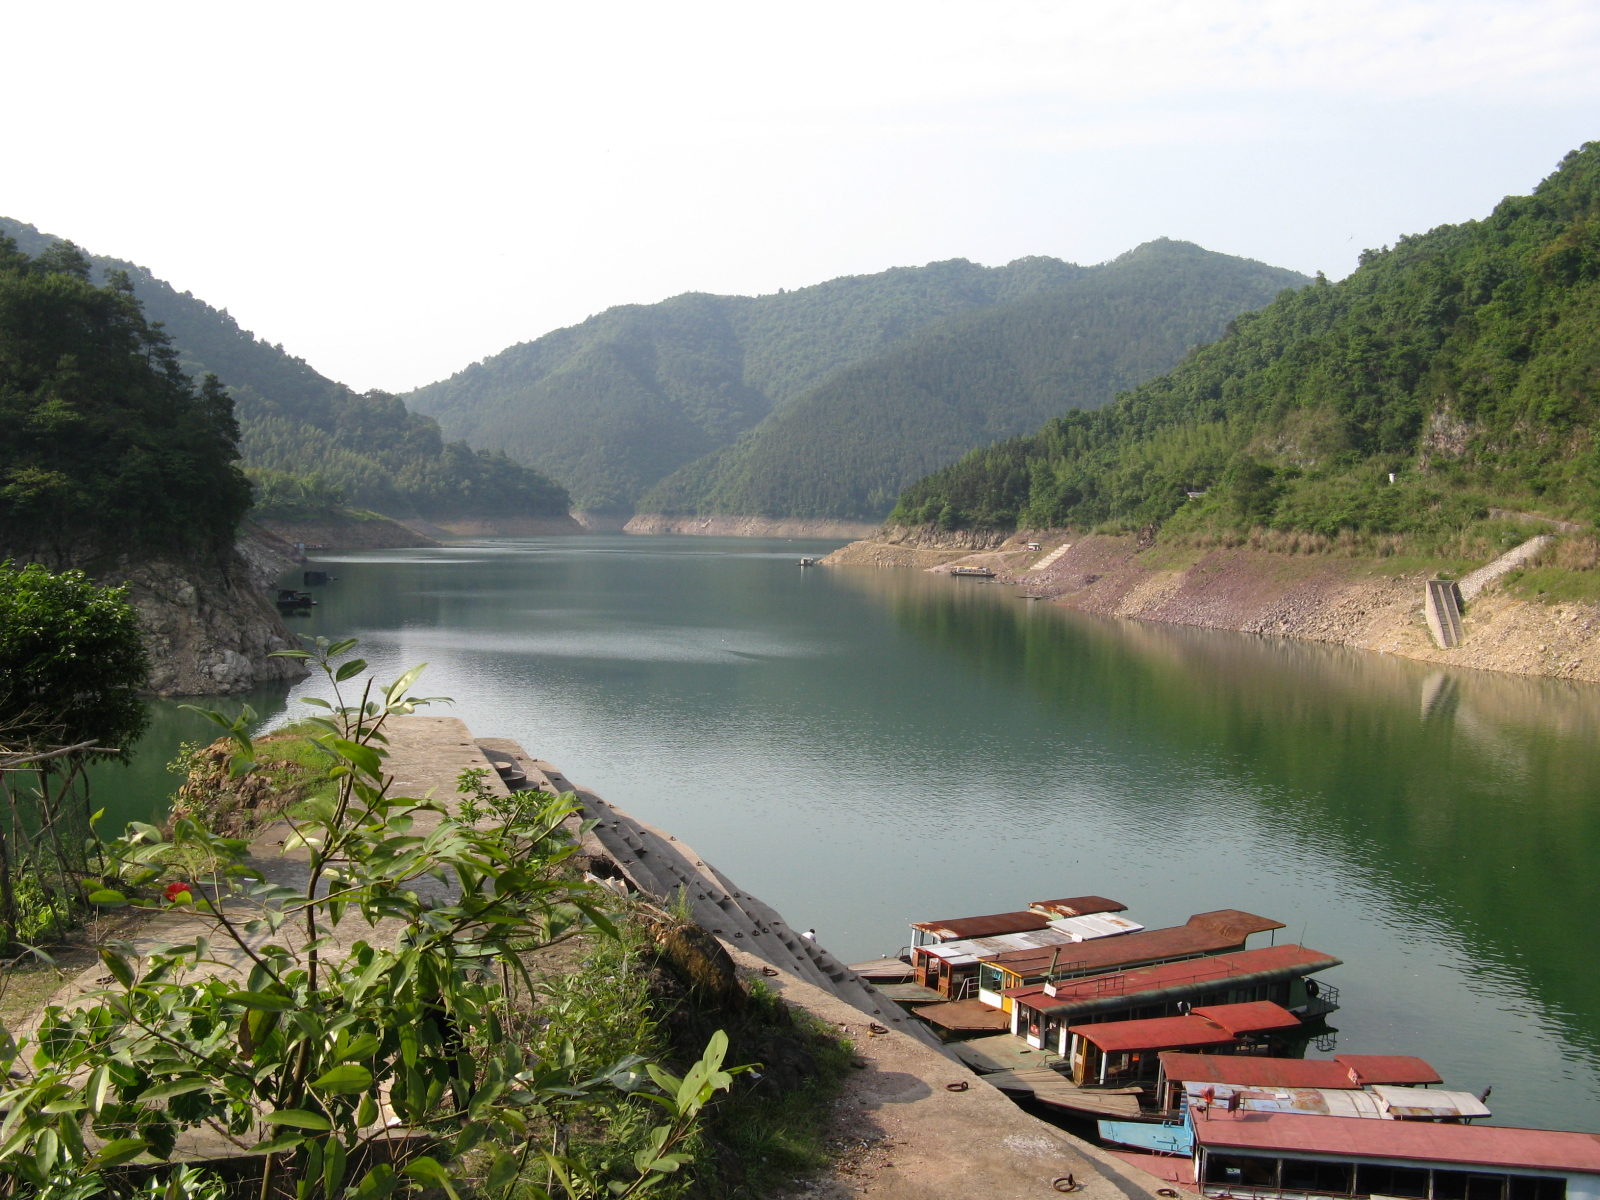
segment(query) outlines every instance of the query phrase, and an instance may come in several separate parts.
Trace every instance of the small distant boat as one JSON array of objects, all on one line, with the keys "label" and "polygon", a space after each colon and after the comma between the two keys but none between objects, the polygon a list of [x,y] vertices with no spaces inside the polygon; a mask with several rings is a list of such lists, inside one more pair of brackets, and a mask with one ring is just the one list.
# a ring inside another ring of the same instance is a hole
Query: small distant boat
[{"label": "small distant boat", "polygon": [[316,603],[309,592],[286,589],[277,589],[276,604],[281,610],[300,610],[312,608]]},{"label": "small distant boat", "polygon": [[981,567],[953,567],[950,572],[951,575],[961,577],[988,578],[994,578],[996,573],[993,569]]},{"label": "small distant boat", "polygon": [[799,567],[808,567],[818,565],[821,559],[813,557],[803,557],[798,560]]}]

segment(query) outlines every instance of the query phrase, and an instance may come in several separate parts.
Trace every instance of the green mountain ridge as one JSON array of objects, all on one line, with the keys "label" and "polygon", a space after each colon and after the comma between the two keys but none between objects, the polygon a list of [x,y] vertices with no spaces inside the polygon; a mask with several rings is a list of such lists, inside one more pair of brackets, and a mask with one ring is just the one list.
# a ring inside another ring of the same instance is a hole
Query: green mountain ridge
[{"label": "green mountain ridge", "polygon": [[[268,494],[276,494],[285,474],[320,484],[320,494],[397,516],[473,514],[560,515],[567,511],[567,496],[557,484],[501,454],[471,450],[464,442],[446,443],[433,419],[409,411],[398,397],[376,391],[360,394],[319,374],[304,361],[242,329],[228,313],[174,288],[145,267],[112,258],[90,255],[96,277],[103,282],[116,272],[125,272],[149,320],[165,328],[184,374],[198,381],[210,372],[219,376],[233,399],[241,433],[239,444],[242,460]],[[21,252],[36,256],[61,240],[21,222],[0,217],[0,234],[14,238]]]},{"label": "green mountain ridge", "polygon": [[1061,287],[1089,269],[1041,256],[990,269],[960,259],[827,281],[810,287],[757,297],[689,293],[652,305],[623,305],[504,351],[406,396],[412,407],[436,417],[447,436],[501,448],[566,483],[580,509],[627,513],[651,486],[678,469],[731,442],[825,376],[866,358],[931,321]]},{"label": "green mountain ridge", "polygon": [[890,519],[956,528],[1139,526],[1165,522],[1172,531],[1262,527],[1327,537],[1456,536],[1497,507],[1592,518],[1600,511],[1600,452],[1592,433],[1600,408],[1600,142],[1573,152],[1530,195],[1506,197],[1484,220],[1444,226],[1363,255],[1359,269],[1336,285],[1320,280],[1235,321],[1225,337],[1098,411],[1069,413],[1026,435],[972,453],[906,488]]},{"label": "green mountain ridge", "polygon": [[1307,280],[1297,273],[1162,238],[1042,290],[927,323],[867,359],[841,369],[793,399],[736,442],[682,468],[643,496],[640,510],[668,514],[875,520],[887,515],[903,487],[973,448],[1024,432],[1067,409],[1099,407],[1115,394],[1169,369],[1196,345],[1220,336],[1230,319]]}]

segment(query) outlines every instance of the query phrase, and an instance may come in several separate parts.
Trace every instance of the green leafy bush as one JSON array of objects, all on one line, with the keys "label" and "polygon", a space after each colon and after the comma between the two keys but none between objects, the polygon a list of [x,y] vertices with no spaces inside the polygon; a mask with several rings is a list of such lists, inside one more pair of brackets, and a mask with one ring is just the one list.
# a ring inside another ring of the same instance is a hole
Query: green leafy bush
[{"label": "green leafy bush", "polygon": [[50,742],[65,745],[94,740],[105,746],[124,746],[136,740],[147,724],[147,712],[137,693],[148,673],[148,661],[139,630],[137,613],[128,602],[126,587],[99,587],[78,570],[53,574],[37,562],[20,568],[0,561],[0,746]]},{"label": "green leafy bush", "polygon": [[[393,796],[383,765],[386,722],[429,701],[408,693],[420,667],[383,689],[366,683],[355,703],[344,703],[341,687],[366,669],[361,659],[341,660],[355,643],[320,640],[313,655],[339,698],[313,721],[338,790],[291,807],[285,853],[305,852],[304,877],[295,885],[269,882],[249,858],[248,845],[180,817],[169,840],[141,822],[102,850],[107,885],[88,898],[105,908],[134,903],[191,913],[189,941],[144,953],[116,942],[101,948],[108,981],[77,1006],[49,1008],[27,1046],[0,1039],[0,1065],[9,1068],[0,1177],[11,1193],[55,1197],[131,1190],[113,1168],[167,1160],[181,1131],[199,1128],[259,1162],[257,1194],[311,1200],[441,1188],[456,1197],[456,1177],[445,1161],[477,1151],[490,1158],[482,1189],[493,1196],[520,1187],[582,1200],[639,1196],[679,1172],[703,1107],[738,1073],[722,1065],[728,1039],[719,1033],[681,1079],[635,1053],[607,1062],[583,1053],[576,1041],[528,1046],[508,1035],[504,972],[521,971],[522,955],[584,935],[615,936],[604,890],[574,880],[561,866],[577,847],[565,824],[577,809],[571,798],[522,793],[491,820],[465,824],[433,802]],[[626,1164],[603,1172],[533,1137],[556,1113],[564,1119],[618,1097],[661,1111]],[[235,720],[209,713],[235,746],[230,773],[247,777],[259,761],[247,710]]]}]

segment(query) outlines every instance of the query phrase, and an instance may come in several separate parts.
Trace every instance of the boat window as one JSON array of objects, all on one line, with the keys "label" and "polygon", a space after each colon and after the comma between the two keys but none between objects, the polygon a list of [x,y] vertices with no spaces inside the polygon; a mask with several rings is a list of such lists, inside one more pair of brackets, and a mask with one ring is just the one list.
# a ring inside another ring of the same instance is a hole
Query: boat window
[{"label": "boat window", "polygon": [[1433,1200],[1505,1200],[1506,1176],[1477,1174],[1471,1172],[1435,1170],[1433,1174]]},{"label": "boat window", "polygon": [[1350,1194],[1352,1189],[1353,1164],[1287,1159],[1282,1161],[1282,1188],[1300,1191],[1310,1191],[1333,1194]]},{"label": "boat window", "polygon": [[1237,1184],[1272,1187],[1276,1185],[1278,1163],[1276,1159],[1234,1155],[1208,1154],[1206,1158],[1206,1183]]},{"label": "boat window", "polygon": [[1429,1196],[1430,1172],[1426,1169],[1409,1168],[1380,1164],[1365,1164],[1359,1164],[1355,1191],[1357,1195],[1374,1195],[1425,1198]]},{"label": "boat window", "polygon": [[1510,1176],[1510,1200],[1565,1200],[1567,1184],[1566,1178],[1548,1177]]}]

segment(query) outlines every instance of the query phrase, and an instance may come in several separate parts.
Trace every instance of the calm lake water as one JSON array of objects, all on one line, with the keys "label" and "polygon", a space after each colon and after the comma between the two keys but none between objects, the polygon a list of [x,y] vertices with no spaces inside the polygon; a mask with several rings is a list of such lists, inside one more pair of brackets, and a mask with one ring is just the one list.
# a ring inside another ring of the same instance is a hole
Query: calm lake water
[{"label": "calm lake water", "polygon": [[[1458,1089],[1492,1087],[1496,1122],[1600,1130],[1600,871],[1600,796],[1596,796],[1600,689],[1457,670],[1297,642],[1085,617],[1020,600],[1017,589],[888,569],[796,569],[798,555],[824,553],[832,543],[617,536],[496,541],[464,547],[325,556],[316,563],[337,576],[300,632],[358,636],[380,679],[426,660],[422,692],[456,697],[453,709],[480,736],[509,736],[639,817],[670,829],[847,961],[898,951],[910,921],[1018,908],[1035,899],[1091,892],[1117,897],[1148,927],[1179,923],[1195,912],[1235,906],[1287,922],[1280,936],[1338,955],[1346,965],[1321,977],[1341,988],[1340,1051],[1423,1055]],[[161,704],[153,732],[129,769],[101,772],[99,799],[112,819],[153,815],[174,780],[161,769],[181,739],[207,737],[202,719]],[[248,698],[270,723],[307,710],[294,699],[323,691],[314,683]]]}]

